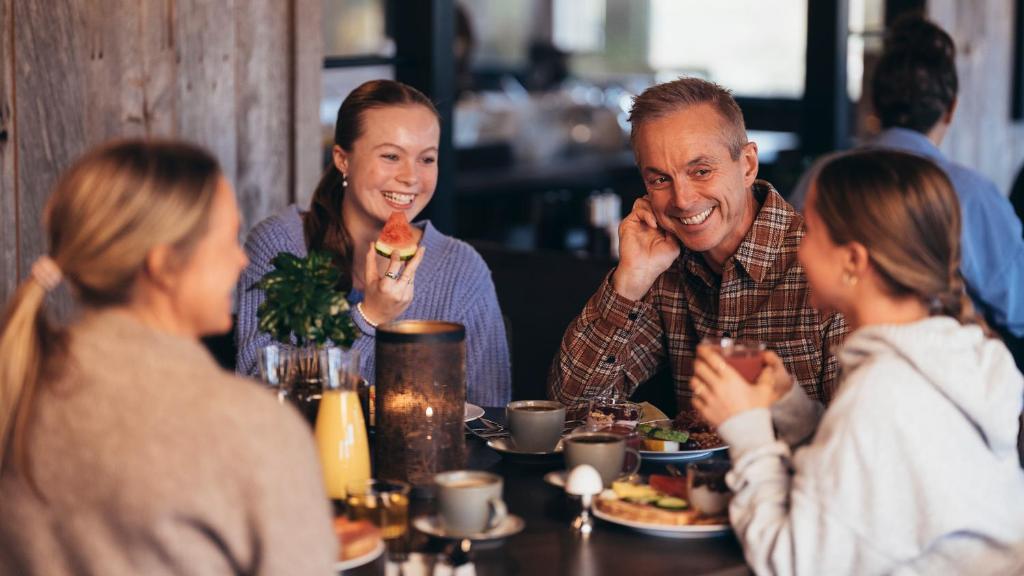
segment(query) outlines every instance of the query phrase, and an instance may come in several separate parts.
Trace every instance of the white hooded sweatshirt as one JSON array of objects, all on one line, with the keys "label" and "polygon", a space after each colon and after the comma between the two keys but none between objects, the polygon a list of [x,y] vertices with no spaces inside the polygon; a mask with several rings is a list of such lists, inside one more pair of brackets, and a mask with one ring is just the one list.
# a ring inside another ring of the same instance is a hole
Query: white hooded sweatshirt
[{"label": "white hooded sweatshirt", "polygon": [[[815,415],[812,403],[797,386],[771,410],[746,411],[723,423],[718,432],[730,446],[734,466],[727,479],[734,492],[729,514],[750,566],[759,574],[831,575],[836,574],[1024,574],[1024,477],[1016,447],[1024,383],[1003,343],[985,337],[977,326],[963,326],[950,317],[933,317],[910,324],[863,327],[850,335],[839,353],[842,382],[832,403],[821,418],[812,442],[791,455],[790,441],[807,436],[810,426],[784,414]],[[771,426],[774,412],[779,438]]]}]

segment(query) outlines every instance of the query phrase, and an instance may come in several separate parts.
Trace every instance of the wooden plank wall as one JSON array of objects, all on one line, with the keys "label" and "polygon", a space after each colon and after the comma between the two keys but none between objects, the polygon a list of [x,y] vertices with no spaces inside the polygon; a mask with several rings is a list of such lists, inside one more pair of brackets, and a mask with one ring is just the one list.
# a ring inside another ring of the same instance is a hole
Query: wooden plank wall
[{"label": "wooden plank wall", "polygon": [[1015,0],[987,0],[983,2],[964,2],[957,0],[928,0],[928,16],[949,32],[957,44],[957,63],[960,86],[959,102],[953,124],[943,144],[944,151],[956,161],[979,170],[994,181],[1004,194],[1008,194],[1018,171],[1024,161],[1024,124],[1010,119]]},{"label": "wooden plank wall", "polygon": [[[303,206],[308,206],[315,188],[323,171],[322,147],[324,143],[320,120],[320,109],[323,59],[325,53],[321,29],[322,3],[318,0],[304,0],[294,3],[292,19],[296,33],[290,34],[293,43],[291,68],[294,72],[293,109],[295,116],[291,125],[295,130],[293,137],[293,152],[294,179],[290,187],[295,193],[292,200]],[[333,122],[330,130],[333,137]],[[307,33],[313,29],[316,33]]]},{"label": "wooden plank wall", "polygon": [[[45,251],[45,240],[41,224],[44,205],[49,192],[61,172],[92,142],[100,142],[117,120],[101,121],[97,116],[109,114],[120,100],[120,93],[112,94],[110,101],[99,107],[89,99],[96,96],[88,78],[94,74],[106,77],[105,63],[116,59],[108,60],[100,30],[94,29],[81,3],[73,0],[32,1],[13,0],[14,99],[15,197],[17,208],[17,241],[19,279],[25,275],[36,258]],[[70,308],[67,297],[55,299],[57,314],[63,317]],[[92,135],[88,130],[99,130],[100,134]],[[96,78],[93,86],[104,81]]]},{"label": "wooden plank wall", "polygon": [[15,194],[13,100],[13,71],[14,61],[10,43],[3,39],[11,39],[13,32],[12,9],[13,0],[0,0],[0,296],[12,293],[18,276],[17,215],[17,206]]},{"label": "wooden plank wall", "polygon": [[18,281],[45,247],[41,224],[42,208],[57,177],[83,151],[110,138],[136,136],[175,137],[199,143],[213,152],[236,187],[245,223],[250,226],[297,198],[307,198],[319,175],[319,93],[322,52],[319,20],[321,0],[0,0],[0,291],[0,301],[6,301]]}]

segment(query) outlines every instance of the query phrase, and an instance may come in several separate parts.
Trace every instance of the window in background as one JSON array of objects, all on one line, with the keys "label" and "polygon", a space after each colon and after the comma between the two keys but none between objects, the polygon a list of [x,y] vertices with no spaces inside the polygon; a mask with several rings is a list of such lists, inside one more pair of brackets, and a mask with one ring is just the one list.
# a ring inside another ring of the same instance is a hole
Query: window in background
[{"label": "window in background", "polygon": [[473,60],[474,67],[493,68],[516,68],[525,66],[527,62],[527,50],[535,29],[534,20],[537,15],[537,0],[458,0],[468,15],[476,42]]},{"label": "window in background", "polygon": [[877,119],[873,114],[870,98],[870,84],[874,68],[882,52],[885,28],[885,0],[849,0],[847,74],[848,95],[854,109],[854,123],[852,127],[852,134],[855,139],[863,139],[877,133],[880,129]]},{"label": "window in background", "polygon": [[380,78],[394,79],[394,65],[388,60],[394,56],[395,48],[393,40],[387,34],[385,0],[322,0],[322,26],[325,66],[321,75],[320,117],[324,150],[324,163],[328,163],[336,117],[340,104],[351,91],[364,82]]},{"label": "window in background", "polygon": [[858,101],[864,91],[866,78],[865,71],[871,68],[881,51],[885,27],[884,20],[885,0],[849,0],[848,66],[847,71],[849,98],[854,102]]},{"label": "window in background", "polygon": [[669,79],[682,74],[699,75],[729,88],[739,96],[786,98],[801,98],[804,93],[807,13],[807,0],[734,0],[711,2],[700,0],[650,0],[648,63],[658,74],[659,79]]},{"label": "window in background", "polygon": [[386,34],[385,0],[322,0],[322,30],[326,57],[381,56],[394,56],[394,42]]},{"label": "window in background", "polygon": [[603,50],[605,45],[606,11],[606,0],[554,0],[553,9],[553,41],[556,46],[564,51],[579,53],[599,52]]}]

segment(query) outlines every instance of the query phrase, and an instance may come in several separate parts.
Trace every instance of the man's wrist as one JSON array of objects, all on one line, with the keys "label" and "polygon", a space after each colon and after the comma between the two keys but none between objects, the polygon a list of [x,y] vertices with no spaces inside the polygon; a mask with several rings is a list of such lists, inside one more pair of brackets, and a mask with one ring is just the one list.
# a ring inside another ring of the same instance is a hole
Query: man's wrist
[{"label": "man's wrist", "polygon": [[653,285],[653,281],[638,280],[631,274],[623,272],[621,267],[616,269],[612,276],[611,282],[612,286],[616,293],[623,297],[633,301],[638,301],[648,292]]}]

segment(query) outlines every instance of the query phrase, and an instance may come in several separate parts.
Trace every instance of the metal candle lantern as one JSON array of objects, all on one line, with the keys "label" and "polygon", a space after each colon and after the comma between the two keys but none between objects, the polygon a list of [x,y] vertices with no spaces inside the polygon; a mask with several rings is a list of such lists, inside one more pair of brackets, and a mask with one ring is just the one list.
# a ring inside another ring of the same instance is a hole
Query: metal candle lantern
[{"label": "metal candle lantern", "polygon": [[465,344],[465,330],[462,325],[448,322],[411,320],[390,323],[379,326],[376,333],[376,424],[375,455],[376,477],[403,480],[421,488],[429,486],[436,473],[463,468],[465,463],[464,406],[466,397]]}]

